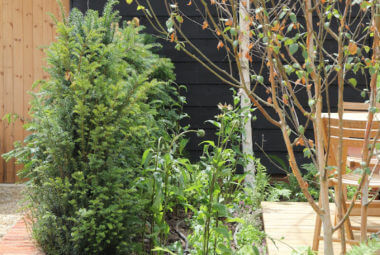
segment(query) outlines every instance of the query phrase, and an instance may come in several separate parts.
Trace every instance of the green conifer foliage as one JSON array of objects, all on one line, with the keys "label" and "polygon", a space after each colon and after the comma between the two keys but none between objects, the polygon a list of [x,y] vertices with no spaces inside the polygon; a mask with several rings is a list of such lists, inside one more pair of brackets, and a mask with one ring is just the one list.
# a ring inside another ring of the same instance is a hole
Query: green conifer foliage
[{"label": "green conifer foliage", "polygon": [[24,166],[21,176],[29,178],[30,210],[34,220],[33,235],[47,254],[129,254],[144,249],[139,241],[144,230],[145,214],[143,209],[147,202],[141,199],[136,187],[136,180],[142,179],[139,166],[143,151],[157,142],[158,137],[170,138],[170,130],[175,129],[179,119],[178,104],[181,100],[173,83],[174,77],[172,63],[151,52],[158,45],[147,43],[147,37],[140,33],[141,28],[134,22],[119,27],[120,15],[112,10],[117,1],[109,1],[101,17],[96,11],[88,11],[85,15],[74,9],[64,23],[57,23],[58,40],[47,50],[49,80],[38,81],[39,89],[32,102],[31,114],[32,120],[26,127],[33,133],[19,147],[5,156],[16,157]]}]

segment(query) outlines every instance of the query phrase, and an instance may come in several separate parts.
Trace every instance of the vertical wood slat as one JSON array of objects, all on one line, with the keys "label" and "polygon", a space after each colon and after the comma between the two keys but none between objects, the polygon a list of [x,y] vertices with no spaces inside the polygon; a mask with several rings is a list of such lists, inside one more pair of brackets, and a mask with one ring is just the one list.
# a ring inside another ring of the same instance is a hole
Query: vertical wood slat
[{"label": "vertical wood slat", "polygon": [[[3,22],[3,15],[4,5],[3,1],[0,1],[0,116],[4,116],[4,101],[3,97],[4,93],[4,76],[5,70],[3,62],[3,54],[5,45],[4,42],[4,35],[2,27]],[[5,148],[3,141],[3,132],[4,128],[3,123],[2,121],[0,124],[0,152],[4,152]],[[4,172],[5,167],[5,163],[4,160],[0,160],[0,182],[3,182],[5,171]]]},{"label": "vertical wood slat", "polygon": [[[43,66],[46,66],[44,49],[54,40],[56,35],[54,24],[47,12],[53,13],[56,17],[61,17],[56,0],[1,0],[0,3],[0,155],[13,149],[13,143],[23,139],[28,133],[21,128],[27,119],[30,108],[29,102],[31,97],[27,92],[31,90],[33,82],[38,79],[47,78],[47,73],[43,71]],[[1,157],[0,162],[0,183],[12,183],[18,180],[16,174],[20,167],[15,167],[14,161],[6,163]],[[10,125],[5,120],[1,120],[6,113],[17,114],[20,118]],[[67,12],[69,9],[69,0],[62,0]]]},{"label": "vertical wood slat", "polygon": [[[28,113],[30,109],[30,105],[29,103],[32,97],[28,92],[30,89],[34,81],[34,76],[33,53],[34,55],[33,48],[33,1],[23,1],[23,34],[24,40],[23,46],[24,64],[23,62],[24,67],[23,92],[24,98],[23,113],[22,124],[25,124],[28,117]],[[28,134],[24,129],[24,137]]]},{"label": "vertical wood slat", "polygon": [[[2,24],[4,36],[4,40],[5,48],[4,46],[3,65],[5,70],[4,75],[4,91],[3,96],[4,104],[4,113],[13,113],[13,88],[14,58],[13,53],[14,49],[13,38],[13,6],[14,0],[3,0],[3,22]],[[14,131],[9,123],[5,119],[3,122],[3,128],[4,128],[2,140],[4,144],[6,152],[12,149],[12,142],[14,139]],[[6,183],[14,182],[14,160],[5,163],[4,180]]]},{"label": "vertical wood slat", "polygon": [[[14,74],[13,81],[14,79],[13,90],[13,104],[14,112],[18,117],[12,125],[12,128],[14,132],[14,141],[18,141],[23,140],[23,126],[21,120],[23,116],[24,93],[23,92],[23,77],[24,73],[23,58],[23,40],[24,42],[23,33],[23,1],[13,1],[13,19],[14,41],[13,39],[14,46],[14,50],[13,54],[14,60]],[[22,168],[21,165],[15,165],[14,172],[12,176],[12,182],[17,181],[18,179],[16,173]],[[14,148],[12,145],[12,149]],[[13,140],[12,143],[13,146]]]}]

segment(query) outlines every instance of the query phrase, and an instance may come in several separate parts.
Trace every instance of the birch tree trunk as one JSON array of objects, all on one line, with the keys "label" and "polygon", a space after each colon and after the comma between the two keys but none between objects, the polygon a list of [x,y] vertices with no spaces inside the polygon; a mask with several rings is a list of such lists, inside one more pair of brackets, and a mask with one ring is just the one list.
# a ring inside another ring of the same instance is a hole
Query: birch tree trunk
[{"label": "birch tree trunk", "polygon": [[[239,91],[241,100],[241,108],[250,109],[251,102],[246,92],[246,91],[250,91],[250,76],[249,61],[247,57],[246,57],[249,52],[249,33],[250,29],[249,24],[249,20],[250,0],[241,0],[239,6],[239,18],[241,41],[239,50],[241,54],[240,60],[241,70],[240,81],[242,85],[246,87],[246,90],[244,91],[242,90]],[[248,119],[244,126],[244,130],[242,136],[242,147],[243,153],[249,155],[253,156],[252,126],[251,123],[251,114]],[[255,181],[255,165],[250,157],[246,166],[244,170],[245,173],[248,173],[245,182],[249,185],[254,185]]]}]

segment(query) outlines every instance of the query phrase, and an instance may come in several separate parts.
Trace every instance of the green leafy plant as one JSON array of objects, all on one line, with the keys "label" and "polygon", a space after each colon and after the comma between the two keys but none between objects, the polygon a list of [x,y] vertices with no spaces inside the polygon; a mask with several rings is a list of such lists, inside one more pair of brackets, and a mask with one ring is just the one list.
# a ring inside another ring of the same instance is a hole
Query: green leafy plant
[{"label": "green leafy plant", "polygon": [[[264,168],[257,159],[252,159],[257,170],[256,181],[254,187],[243,185],[244,175],[236,174],[239,163],[244,165],[248,158],[240,151],[241,127],[246,119],[241,119],[247,109],[238,108],[239,98],[235,97],[234,106],[219,104],[220,113],[215,120],[209,120],[217,129],[218,141],[202,141],[204,152],[199,162],[192,163],[181,153],[186,142],[184,135],[190,132],[196,132],[200,137],[204,134],[203,130],[185,130],[174,136],[170,143],[160,140],[157,146],[146,150],[143,156],[142,163],[150,178],[141,179],[140,186],[144,193],[144,197],[150,201],[146,210],[150,212],[146,222],[147,227],[145,236],[150,238],[149,249],[159,254],[170,251],[175,254],[182,254],[186,252],[192,254],[222,254],[238,252],[243,253],[248,250],[255,252],[261,247],[265,235],[262,230],[259,218],[259,210],[260,204],[266,193],[260,194],[269,186],[267,177]],[[177,237],[178,241],[173,241],[173,232]],[[183,246],[180,240],[186,244]]]},{"label": "green leafy plant", "polygon": [[[288,173],[287,176],[288,177],[287,181],[281,181],[277,182],[273,185],[274,189],[273,188],[273,193],[279,200],[300,201],[307,201],[301,189],[297,184],[297,179],[292,173]],[[310,193],[316,201],[319,197],[319,189],[318,170],[313,163],[307,163],[302,165],[303,170],[303,178],[308,184],[308,188]]]},{"label": "green leafy plant", "polygon": [[380,249],[380,241],[377,237],[377,239],[373,239],[364,244],[362,242],[361,244],[357,246],[353,246],[351,250],[346,254],[351,255],[374,255],[378,253]]},{"label": "green leafy plant", "polygon": [[172,82],[174,78],[173,64],[151,52],[156,45],[147,43],[148,38],[140,33],[141,29],[135,22],[118,27],[120,16],[111,10],[118,1],[109,1],[101,18],[97,12],[90,10],[84,15],[74,8],[66,21],[57,24],[58,40],[49,47],[47,54],[49,79],[36,82],[40,87],[31,104],[31,121],[26,127],[33,133],[25,139],[24,144],[7,154],[6,158],[16,157],[24,166],[21,176],[29,178],[27,194],[30,200],[30,210],[33,221],[33,235],[46,254],[123,254],[140,253],[145,249],[140,241],[144,233],[145,221],[148,214],[144,210],[149,202],[142,197],[136,184],[143,174],[140,164],[144,150],[156,144],[158,137],[169,140],[173,131],[178,128],[178,121],[181,117],[177,111],[183,101]]}]

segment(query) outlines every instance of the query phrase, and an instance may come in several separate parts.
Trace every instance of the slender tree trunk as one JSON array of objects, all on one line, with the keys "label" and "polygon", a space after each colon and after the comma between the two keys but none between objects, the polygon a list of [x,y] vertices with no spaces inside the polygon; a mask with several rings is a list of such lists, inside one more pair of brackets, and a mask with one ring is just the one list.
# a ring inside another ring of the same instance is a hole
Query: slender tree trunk
[{"label": "slender tree trunk", "polygon": [[316,103],[316,108],[314,126],[316,144],[318,169],[320,174],[320,191],[322,210],[321,218],[323,227],[324,254],[334,255],[332,235],[333,233],[332,228],[328,189],[328,178],[325,167],[323,132],[322,113],[322,102],[323,98],[321,92],[321,78],[316,71],[314,59],[315,54],[314,49],[314,34],[311,0],[305,0],[305,15],[308,35],[307,36],[307,50],[313,70],[310,75],[314,83]]},{"label": "slender tree trunk", "polygon": [[[250,91],[250,76],[249,61],[247,57],[246,57],[249,52],[249,18],[250,0],[242,0],[239,5],[239,18],[241,41],[239,50],[241,54],[240,60],[241,68],[241,75],[240,80],[241,84],[248,89],[245,91]],[[242,147],[243,153],[253,156],[253,148],[252,133],[251,116],[248,120],[244,126],[244,131],[242,137]],[[246,178],[246,183],[253,186],[255,181],[255,165],[250,157],[248,163],[244,170],[248,174]],[[239,92],[241,100],[241,107],[244,108],[249,109],[251,104],[250,100],[247,94],[241,89]]]},{"label": "slender tree trunk", "polygon": [[[369,180],[368,175],[364,175],[364,183],[362,188],[361,211],[361,233],[360,242],[367,242],[367,233],[368,229],[367,222],[369,199],[368,189],[369,191]],[[372,25],[374,29],[373,54],[372,58],[375,64],[379,59],[380,54],[379,43],[380,19],[380,0],[376,0],[374,10],[372,13],[373,18],[372,21]],[[365,167],[369,167],[370,158],[371,156],[368,152],[369,134],[374,113],[371,110],[368,114],[368,120],[366,132],[365,143],[363,147],[363,160],[368,163]],[[378,72],[375,72],[371,78],[370,87],[371,91],[370,98],[370,107],[376,107],[376,101],[377,87],[376,87],[378,76]]]}]

